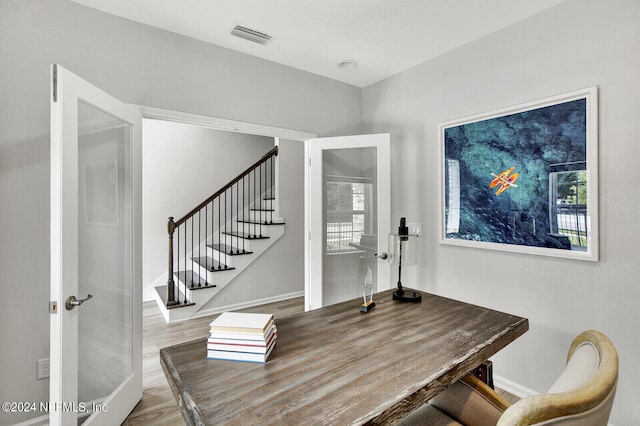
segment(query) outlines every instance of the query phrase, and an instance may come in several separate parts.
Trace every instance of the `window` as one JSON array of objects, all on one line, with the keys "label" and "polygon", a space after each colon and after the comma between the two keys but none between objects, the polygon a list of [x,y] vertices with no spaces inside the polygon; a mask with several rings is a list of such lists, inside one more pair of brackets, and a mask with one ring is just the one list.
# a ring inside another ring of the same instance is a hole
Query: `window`
[{"label": "window", "polygon": [[326,252],[331,253],[347,252],[359,249],[353,246],[360,244],[361,236],[369,231],[370,223],[372,180],[368,178],[347,177],[339,176],[328,176],[326,184]]},{"label": "window", "polygon": [[445,224],[447,234],[459,232],[460,222],[460,165],[458,160],[452,159],[446,159],[445,167],[446,185],[445,189],[446,193],[446,209],[445,211],[446,225]]},{"label": "window", "polygon": [[583,170],[556,172],[550,174],[550,216],[551,232],[557,234],[563,235],[567,237],[574,248],[587,246],[587,240],[589,229],[589,224],[587,218],[587,172]]}]

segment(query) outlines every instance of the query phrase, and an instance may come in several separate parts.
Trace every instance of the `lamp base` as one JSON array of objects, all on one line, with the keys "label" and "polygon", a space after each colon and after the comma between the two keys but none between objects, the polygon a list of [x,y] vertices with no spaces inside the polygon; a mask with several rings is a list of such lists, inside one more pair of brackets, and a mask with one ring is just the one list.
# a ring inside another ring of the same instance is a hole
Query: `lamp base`
[{"label": "lamp base", "polygon": [[397,300],[403,302],[410,302],[417,303],[421,302],[422,298],[421,294],[417,292],[413,291],[401,290],[397,290],[393,292],[393,300]]}]

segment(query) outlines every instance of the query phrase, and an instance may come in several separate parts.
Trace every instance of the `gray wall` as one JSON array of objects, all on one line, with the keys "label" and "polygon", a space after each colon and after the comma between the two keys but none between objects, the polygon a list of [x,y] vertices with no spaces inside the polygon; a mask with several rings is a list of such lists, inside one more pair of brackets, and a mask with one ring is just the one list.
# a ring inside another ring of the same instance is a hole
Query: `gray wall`
[{"label": "gray wall", "polygon": [[[640,295],[640,265],[638,258],[640,192],[636,188],[640,173],[640,5],[637,0],[571,0],[545,12],[364,89],[364,132],[390,132],[392,136],[392,221],[404,215],[409,221],[423,223],[422,258],[418,267],[408,268],[406,281],[421,289],[524,316],[530,319],[530,331],[495,357],[494,373],[537,391],[545,391],[562,370],[571,339],[584,329],[599,329],[611,338],[620,353],[620,380],[611,420],[617,426],[639,424],[637,400],[640,391],[640,367],[635,356],[640,350],[640,311],[637,306]],[[591,86],[599,86],[600,261],[596,263],[439,245],[438,124],[444,122]]]},{"label": "gray wall", "polygon": [[[1,376],[0,401],[48,401],[48,380],[36,380],[36,361],[49,355],[49,320],[47,311],[49,298],[49,64],[57,63],[126,102],[305,131],[327,136],[361,133],[362,106],[361,89],[351,86],[115,17],[63,0],[0,0],[0,55],[2,62],[0,85],[0,197],[0,221],[4,224],[0,252],[1,289],[6,299],[0,314]],[[10,424],[35,415],[8,415],[0,412],[0,424]],[[295,273],[280,275],[283,280],[303,278],[303,263]],[[286,272],[284,265],[273,269]],[[288,258],[286,264],[289,269],[293,264]]]}]

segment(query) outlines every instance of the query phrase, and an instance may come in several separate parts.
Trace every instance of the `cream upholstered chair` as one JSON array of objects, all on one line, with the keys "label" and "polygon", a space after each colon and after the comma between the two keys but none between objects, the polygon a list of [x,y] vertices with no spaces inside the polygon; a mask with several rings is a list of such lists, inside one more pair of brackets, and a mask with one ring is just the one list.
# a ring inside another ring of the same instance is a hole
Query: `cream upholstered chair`
[{"label": "cream upholstered chair", "polygon": [[493,390],[472,375],[467,375],[430,401],[401,420],[400,425],[457,425],[480,426],[553,425],[574,425],[578,426],[606,425],[611,411],[617,383],[618,371],[618,356],[615,347],[605,335],[597,331],[590,330],[582,333],[575,338],[570,347],[565,369],[547,393],[526,397],[511,405]]}]

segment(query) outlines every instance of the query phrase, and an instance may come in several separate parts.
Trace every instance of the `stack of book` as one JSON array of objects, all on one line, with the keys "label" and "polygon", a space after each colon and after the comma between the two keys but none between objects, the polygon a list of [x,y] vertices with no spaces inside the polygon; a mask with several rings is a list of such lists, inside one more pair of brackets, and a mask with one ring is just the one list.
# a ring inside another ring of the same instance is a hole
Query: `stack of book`
[{"label": "stack of book", "polygon": [[210,332],[207,343],[207,359],[213,359],[265,363],[274,347],[277,335],[277,329],[272,314],[225,312],[210,323]]}]

